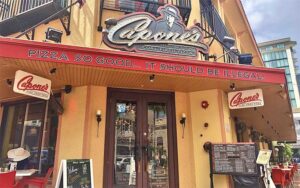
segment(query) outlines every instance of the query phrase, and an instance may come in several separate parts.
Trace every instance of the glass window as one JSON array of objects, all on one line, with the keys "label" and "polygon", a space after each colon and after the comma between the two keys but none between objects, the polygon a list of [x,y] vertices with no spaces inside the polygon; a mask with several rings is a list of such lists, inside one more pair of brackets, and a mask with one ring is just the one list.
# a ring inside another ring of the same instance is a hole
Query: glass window
[{"label": "glass window", "polygon": [[265,65],[267,67],[271,67],[271,63],[270,62],[266,62]]},{"label": "glass window", "polygon": [[290,74],[290,70],[289,67],[285,67],[285,70],[286,74]]},{"label": "glass window", "polygon": [[284,48],[285,47],[284,44],[277,44],[277,46],[276,47],[280,49]]},{"label": "glass window", "polygon": [[282,51],[282,58],[287,58],[287,56],[286,51]]},{"label": "glass window", "polygon": [[288,83],[288,88],[290,91],[293,90],[293,84],[292,83]]},{"label": "glass window", "polygon": [[289,95],[290,99],[295,99],[295,95],[293,91],[289,91]]},{"label": "glass window", "polygon": [[280,59],[280,52],[275,52],[275,57],[276,59]]},{"label": "glass window", "polygon": [[291,75],[286,75],[287,82],[292,82]]},{"label": "glass window", "polygon": [[291,100],[291,103],[292,107],[296,107],[297,105],[296,104],[296,100]]},{"label": "glass window", "polygon": [[17,169],[38,169],[37,175],[43,175],[47,172],[48,168],[54,166],[55,149],[58,121],[58,115],[55,108],[47,101],[41,100],[37,100],[33,102],[23,102],[16,104],[4,105],[3,117],[0,129],[0,166],[3,166],[3,163],[7,163],[7,152],[12,149],[22,147],[30,152],[30,157],[23,162],[17,165]]},{"label": "glass window", "polygon": [[273,50],[273,46],[268,46],[267,48],[266,46],[266,51],[270,51]]}]

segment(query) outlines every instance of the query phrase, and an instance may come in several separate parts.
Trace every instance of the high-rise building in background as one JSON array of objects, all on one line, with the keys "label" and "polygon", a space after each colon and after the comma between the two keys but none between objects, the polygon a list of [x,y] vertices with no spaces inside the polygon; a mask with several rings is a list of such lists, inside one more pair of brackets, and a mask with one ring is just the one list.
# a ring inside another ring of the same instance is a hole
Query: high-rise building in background
[{"label": "high-rise building in background", "polygon": [[258,44],[264,63],[266,67],[279,68],[284,68],[286,73],[287,85],[289,93],[290,102],[293,109],[293,117],[295,125],[295,128],[297,136],[297,143],[293,144],[293,149],[300,149],[300,109],[299,92],[298,83],[300,83],[300,78],[296,71],[297,67],[296,64],[297,60],[294,56],[295,52],[294,48],[297,43],[289,38],[284,38],[282,39],[274,40],[265,42]]},{"label": "high-rise building in background", "polygon": [[289,96],[292,108],[300,108],[299,93],[296,77],[296,58],[295,60],[294,55],[295,51],[294,48],[297,43],[289,38],[284,38],[282,39],[274,40],[261,43],[258,44],[264,62],[266,67],[279,68],[284,68],[286,73],[287,85],[289,93]]}]

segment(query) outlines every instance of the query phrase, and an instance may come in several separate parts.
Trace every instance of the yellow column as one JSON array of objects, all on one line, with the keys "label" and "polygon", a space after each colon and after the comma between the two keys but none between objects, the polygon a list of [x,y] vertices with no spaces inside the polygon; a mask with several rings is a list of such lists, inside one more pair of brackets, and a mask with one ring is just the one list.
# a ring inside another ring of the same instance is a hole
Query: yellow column
[{"label": "yellow column", "polygon": [[[213,143],[226,143],[227,141],[232,142],[233,140],[233,132],[229,116],[229,110],[227,106],[227,100],[223,91],[219,90],[209,90],[207,91],[203,91],[193,92],[189,94],[190,98],[191,118],[191,122],[193,138],[194,156],[196,183],[196,187],[210,187],[210,178],[209,174],[210,172],[209,157],[208,153],[204,151],[203,146],[205,142],[209,141]],[[229,178],[225,175],[214,175],[214,184],[215,188],[225,188],[230,187]],[[209,105],[207,109],[202,108],[201,105],[202,101],[207,101]],[[203,126],[207,122],[208,127]]]},{"label": "yellow column", "polygon": [[[102,188],[103,184],[103,180],[104,158],[104,153],[105,133],[106,111],[107,89],[106,87],[95,86],[91,86],[90,91],[90,97],[89,104],[87,110],[88,112],[87,117],[88,121],[87,122],[88,126],[86,130],[87,133],[86,138],[86,148],[88,148],[86,152],[84,152],[89,158],[93,159],[94,173],[94,186],[97,188]],[[97,135],[97,130],[96,111],[101,109],[101,114],[102,120],[99,127],[98,138]]]},{"label": "yellow column", "polygon": [[[189,102],[189,95],[188,93],[176,92],[175,95],[176,120],[177,137],[178,159],[179,186],[181,188],[196,188],[195,179],[194,153],[193,152],[193,137],[191,123],[191,118]],[[186,124],[184,130],[184,138],[182,138],[183,131],[183,127],[180,123],[180,118],[181,120],[182,113],[185,113],[187,117],[186,120]]]},{"label": "yellow column", "polygon": [[87,102],[87,85],[82,87],[78,87],[72,88],[72,92],[68,94],[63,94],[63,101],[64,113],[60,116],[58,129],[56,146],[55,163],[55,169],[53,179],[53,184],[55,184],[56,179],[59,166],[62,159],[82,159],[83,155],[83,141],[84,135],[85,121]]}]

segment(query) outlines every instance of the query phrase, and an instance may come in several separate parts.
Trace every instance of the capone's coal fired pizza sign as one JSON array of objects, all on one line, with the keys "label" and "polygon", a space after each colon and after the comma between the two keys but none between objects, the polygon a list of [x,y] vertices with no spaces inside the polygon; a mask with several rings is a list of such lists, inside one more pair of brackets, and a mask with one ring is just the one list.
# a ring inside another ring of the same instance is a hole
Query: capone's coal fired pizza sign
[{"label": "capone's coal fired pizza sign", "polygon": [[228,93],[228,98],[229,108],[232,109],[248,108],[255,107],[264,106],[264,103],[262,91],[261,89],[252,89],[254,90],[249,90],[233,92]]},{"label": "capone's coal fired pizza sign", "polygon": [[26,95],[47,100],[49,100],[50,96],[51,84],[51,80],[46,79],[20,70],[17,70],[15,76],[14,85],[13,90],[14,92]]},{"label": "capone's coal fired pizza sign", "polygon": [[117,24],[108,28],[108,29],[104,34],[104,41],[109,47],[130,51],[153,53],[182,56],[197,57],[199,51],[207,55],[208,51],[208,46],[203,41],[203,34],[201,29],[195,25],[190,28],[186,28],[179,11],[175,6],[170,5],[166,5],[159,8],[158,12],[161,16],[157,18],[146,12],[142,12],[129,14],[117,21]]}]

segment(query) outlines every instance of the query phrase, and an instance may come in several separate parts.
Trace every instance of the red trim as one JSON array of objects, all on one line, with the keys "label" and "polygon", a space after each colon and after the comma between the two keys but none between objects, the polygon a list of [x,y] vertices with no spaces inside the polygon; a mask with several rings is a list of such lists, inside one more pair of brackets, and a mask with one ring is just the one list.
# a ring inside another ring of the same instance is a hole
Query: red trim
[{"label": "red trim", "polygon": [[[52,62],[68,64],[72,64],[83,65],[106,68],[111,68],[156,73],[162,73],[178,75],[192,76],[214,78],[220,79],[252,81],[266,83],[286,84],[285,72],[284,69],[275,69],[242,65],[220,63],[216,63],[204,61],[179,58],[170,58],[158,56],[147,56],[136,53],[116,51],[98,49],[57,44],[31,41],[8,38],[0,38],[0,57],[21,59],[26,60],[34,60]],[[82,57],[84,56],[88,57],[85,63],[82,58],[80,61],[75,61],[78,56]],[[107,59],[106,63],[103,63],[103,58]],[[47,52],[46,57],[42,57],[46,51]],[[112,61],[117,62],[117,64],[111,63]]]}]

